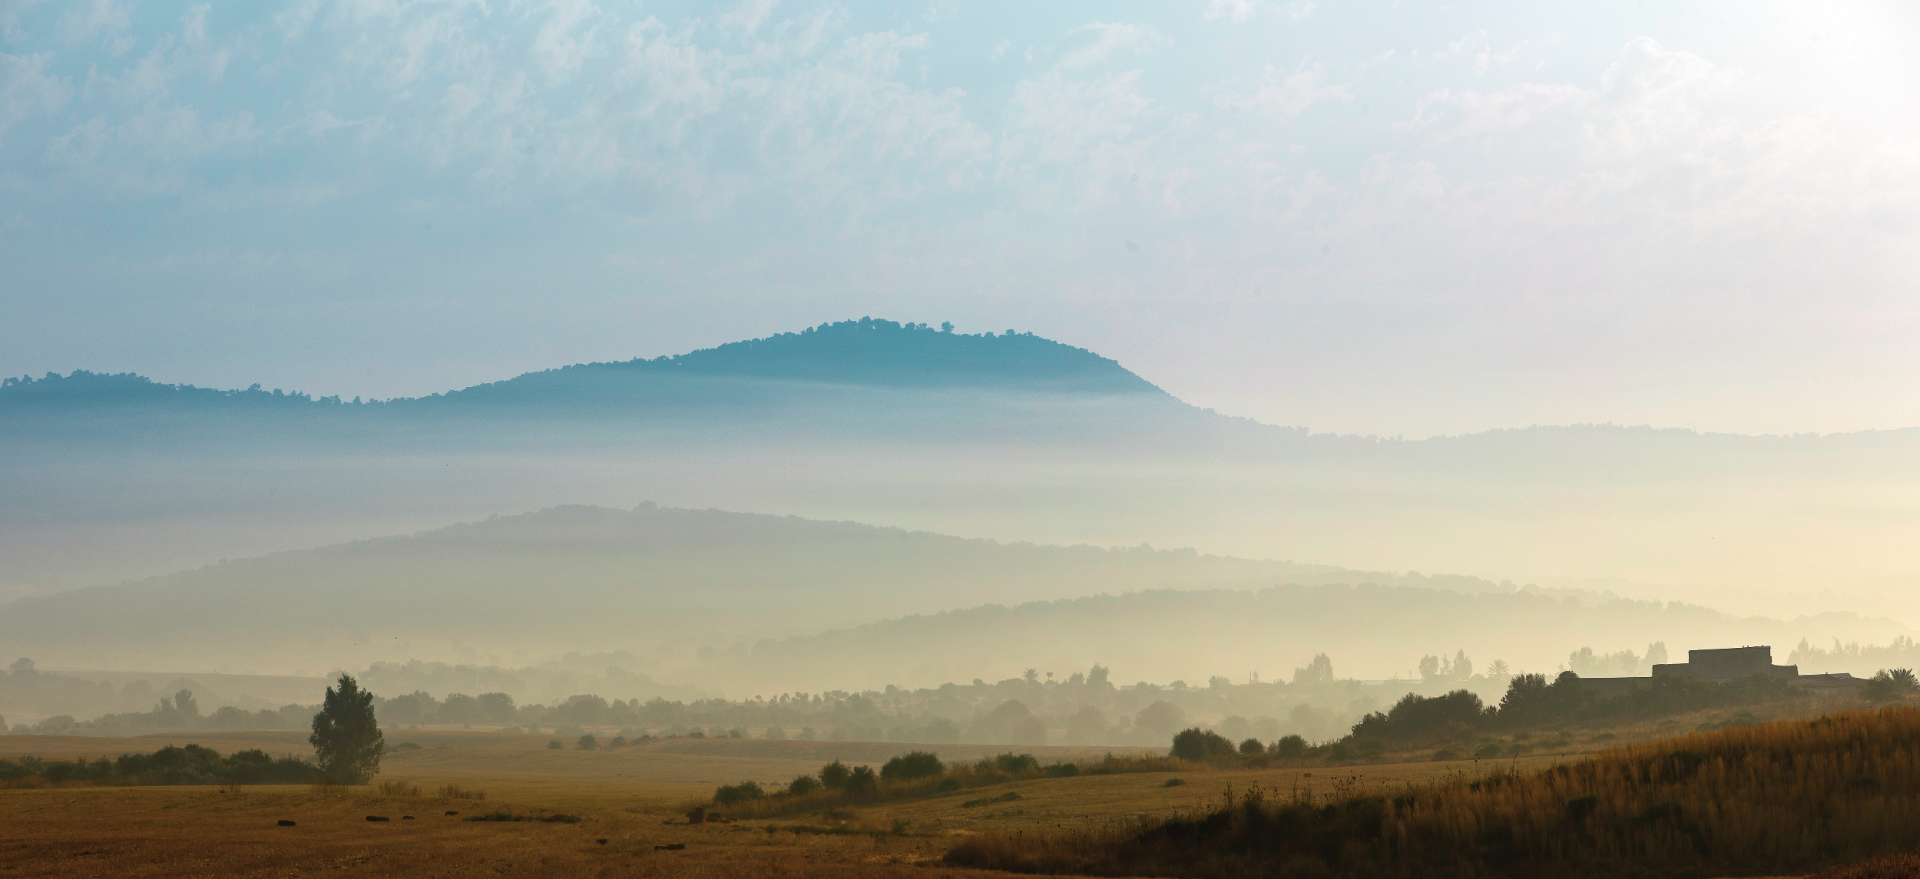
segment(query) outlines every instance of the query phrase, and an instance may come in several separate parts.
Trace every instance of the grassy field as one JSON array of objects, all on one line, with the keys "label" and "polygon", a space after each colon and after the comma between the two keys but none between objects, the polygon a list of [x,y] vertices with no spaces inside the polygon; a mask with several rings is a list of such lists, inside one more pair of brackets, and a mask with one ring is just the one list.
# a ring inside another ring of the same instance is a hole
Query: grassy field
[{"label": "grassy field", "polygon": [[[710,799],[716,786],[750,780],[778,784],[835,759],[872,765],[912,745],[683,738],[613,751],[549,750],[552,737],[451,730],[391,733],[388,741],[421,746],[387,755],[379,781],[417,786],[425,796],[382,796],[376,787],[329,793],[305,787],[70,787],[0,791],[0,878],[92,876],[505,875],[600,876],[996,876],[1000,873],[958,867],[943,860],[961,841],[1012,834],[1101,834],[1155,820],[1196,815],[1256,786],[1288,801],[1394,797],[1449,788],[1497,774],[1528,776],[1581,760],[1580,754],[1673,731],[1671,724],[1640,729],[1567,734],[1550,742],[1560,752],[1486,761],[1432,761],[1032,778],[919,799],[760,821],[688,825],[684,813]],[[244,748],[299,754],[307,749],[297,733],[231,733],[124,738],[0,737],[0,754],[62,758],[152,751],[163,744],[197,742],[227,753]],[[463,818],[496,811],[522,816],[573,815],[579,823],[469,822]],[[1043,762],[1100,757],[1106,748],[1035,748]],[[980,746],[937,746],[947,760],[974,759],[1006,749]],[[435,798],[434,792],[448,783],[485,792],[485,800]]]},{"label": "grassy field", "polygon": [[[0,791],[0,877],[365,874],[369,875],[742,876],[992,876],[940,863],[955,839],[977,831],[1095,825],[1193,808],[1249,784],[1310,789],[1322,796],[1359,789],[1384,789],[1490,770],[1486,764],[1429,762],[1351,767],[1161,773],[1033,779],[915,801],[858,809],[843,817],[797,816],[789,819],[689,826],[683,813],[711,796],[715,785],[749,779],[784,781],[833,759],[896,754],[897,744],[682,740],[610,752],[549,750],[546,736],[503,737],[481,733],[394,737],[424,747],[388,755],[379,780],[418,785],[426,797],[380,796],[373,787],[330,796],[305,787],[66,788]],[[3,738],[6,753],[65,757],[151,750],[166,742],[152,739]],[[244,747],[297,752],[292,742],[257,733],[189,737],[224,752]],[[523,815],[579,815],[580,824],[465,822],[463,817],[501,810]],[[435,799],[431,794],[446,783],[486,791],[484,801]],[[954,747],[949,758],[981,757],[1004,748]],[[1046,760],[1092,755],[1093,748],[1044,756]],[[1549,765],[1559,757],[1521,759],[1520,767]],[[983,806],[966,803],[1017,794]],[[656,850],[654,846],[676,843],[686,850]],[[366,822],[366,815],[386,815],[389,822]]]},{"label": "grassy field", "polygon": [[970,836],[955,846],[950,862],[1042,874],[1136,875],[1229,879],[1286,874],[1365,877],[1564,877],[1761,875],[1785,871],[1805,872],[1864,859],[1909,853],[1920,847],[1920,708],[1893,706],[1701,732],[1611,749],[1593,757],[1543,769],[1518,769],[1493,777],[1340,792],[1332,799],[1307,798],[1280,786],[1248,787],[1203,809],[1104,826],[989,832]]}]

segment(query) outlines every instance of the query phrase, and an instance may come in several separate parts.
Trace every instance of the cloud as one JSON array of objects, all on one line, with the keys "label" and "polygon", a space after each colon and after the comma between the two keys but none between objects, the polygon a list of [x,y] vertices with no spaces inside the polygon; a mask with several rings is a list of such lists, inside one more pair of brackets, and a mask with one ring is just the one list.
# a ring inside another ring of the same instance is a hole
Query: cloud
[{"label": "cloud", "polygon": [[[550,81],[563,81],[579,71],[596,48],[598,7],[586,0],[557,0],[540,7],[544,13],[530,46],[530,53]],[[530,11],[527,18],[534,18]]]},{"label": "cloud", "polygon": [[53,111],[65,105],[73,91],[64,78],[48,75],[47,71],[56,58],[53,52],[42,52],[29,55],[15,55],[0,53],[0,137],[4,137],[11,126],[37,111]]},{"label": "cloud", "polygon": [[1056,70],[1017,85],[1000,141],[998,179],[1019,191],[1029,204],[1074,210],[1110,201],[1120,189],[1142,175],[1153,178],[1155,165],[1152,156],[1161,140],[1152,129],[1159,120],[1155,103],[1139,89],[1139,71],[1104,75],[1088,80],[1071,79]]},{"label": "cloud", "polygon": [[721,16],[719,22],[720,28],[735,30],[748,37],[752,37],[763,24],[771,17],[772,11],[778,0],[741,0]]},{"label": "cloud", "polygon": [[1148,53],[1165,40],[1156,30],[1144,25],[1096,22],[1073,30],[1071,34],[1090,33],[1094,35],[1094,41],[1064,54],[1056,66],[1064,69],[1076,69],[1103,63],[1115,52],[1125,50],[1140,54]]},{"label": "cloud", "polygon": [[[1229,20],[1235,23],[1242,23],[1253,19],[1267,4],[1266,0],[1210,0],[1202,16],[1206,21]],[[1317,4],[1308,0],[1296,0],[1281,7],[1281,12],[1293,21],[1302,21],[1312,16],[1317,8]]]},{"label": "cloud", "polygon": [[1237,111],[1288,116],[1294,116],[1319,103],[1332,100],[1351,101],[1353,97],[1347,86],[1323,83],[1323,70],[1319,64],[1308,65],[1305,61],[1288,74],[1269,64],[1258,76],[1241,77],[1209,87],[1206,91],[1216,106]]},{"label": "cloud", "polygon": [[109,0],[78,0],[56,21],[56,30],[63,39],[71,43],[81,43],[100,40],[114,56],[123,53],[132,47],[134,40],[125,34],[131,27],[131,3],[122,4]]}]

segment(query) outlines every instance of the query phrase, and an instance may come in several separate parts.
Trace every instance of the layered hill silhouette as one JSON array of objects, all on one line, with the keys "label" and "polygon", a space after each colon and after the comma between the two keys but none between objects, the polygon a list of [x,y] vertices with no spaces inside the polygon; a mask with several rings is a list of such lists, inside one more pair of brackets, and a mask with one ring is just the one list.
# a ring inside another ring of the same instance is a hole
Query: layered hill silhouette
[{"label": "layered hill silhouette", "polygon": [[51,665],[163,662],[191,668],[243,655],[281,667],[323,665],[346,653],[362,662],[422,655],[447,656],[455,643],[506,656],[532,647],[552,651],[685,649],[743,639],[781,637],[983,601],[1014,602],[1160,587],[1239,584],[1329,576],[1337,569],[1162,550],[1012,544],[857,524],[645,505],[632,510],[572,506],[392,537],[226,562],[128,584],[94,587],[12,602],[0,617],[0,644]]},{"label": "layered hill silhouette", "polygon": [[360,402],[259,388],[221,390],[163,383],[135,374],[99,374],[86,371],[0,380],[0,425],[26,434],[46,419],[65,413],[247,412],[259,415],[424,416],[485,411],[498,415],[608,414],[661,408],[722,407],[829,389],[962,390],[1007,393],[1171,399],[1163,391],[1113,361],[1086,350],[1028,334],[962,334],[865,317],[678,355],[618,362],[577,364],[425,397]]},{"label": "layered hill silhouette", "polygon": [[1324,651],[1375,677],[1412,667],[1422,654],[1458,651],[1539,667],[1580,646],[1635,650],[1658,638],[1681,647],[1807,638],[1882,641],[1909,631],[1893,623],[1846,614],[1788,622],[1738,617],[1695,606],[1528,590],[1471,577],[1430,577],[1206,555],[1187,550],[1013,544],[838,522],[644,505],[632,510],[568,507],[392,537],[223,563],[130,584],[96,587],[14,602],[0,616],[0,645],[50,666],[209,668],[232,664],[270,670],[358,667],[378,661],[616,652],[642,657],[637,670],[669,683],[737,694],[835,687],[927,686],[984,675],[1015,676],[1024,667],[1067,668],[1102,662],[1131,679],[1285,671]]},{"label": "layered hill silhouette", "polygon": [[1193,546],[1228,557],[1305,559],[1364,570],[1449,570],[1544,583],[1553,576],[1667,584],[1640,597],[1679,598],[1787,618],[1809,612],[1828,593],[1862,598],[1855,608],[1920,623],[1919,576],[1908,548],[1920,498],[1920,429],[1812,436],[1737,436],[1606,425],[1549,426],[1418,440],[1325,435],[1238,419],[1185,404],[1109,358],[1023,333],[969,335],[865,318],[663,358],[569,366],[427,397],[370,402],[261,390],[219,391],[90,373],[3,382],[0,400],[0,599],[146,578],[215,561],[339,543],[575,503],[627,509],[639,501],[887,524],[928,532],[1058,544]]}]

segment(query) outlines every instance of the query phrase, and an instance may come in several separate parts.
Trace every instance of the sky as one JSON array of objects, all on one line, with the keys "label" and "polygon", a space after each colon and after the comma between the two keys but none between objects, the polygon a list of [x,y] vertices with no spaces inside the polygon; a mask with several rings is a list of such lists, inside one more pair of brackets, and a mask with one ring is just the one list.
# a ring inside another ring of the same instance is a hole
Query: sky
[{"label": "sky", "polygon": [[1920,425],[1920,7],[1910,3],[1332,3],[1229,0],[1020,4],[915,3],[307,2],[192,3],[0,0],[0,375],[132,370],[165,381],[375,397],[432,393],[568,363],[659,356],[861,315],[1039,334],[1100,352],[1201,407],[1321,431],[1415,437],[1540,424],[1611,422],[1751,433],[1827,432]]}]

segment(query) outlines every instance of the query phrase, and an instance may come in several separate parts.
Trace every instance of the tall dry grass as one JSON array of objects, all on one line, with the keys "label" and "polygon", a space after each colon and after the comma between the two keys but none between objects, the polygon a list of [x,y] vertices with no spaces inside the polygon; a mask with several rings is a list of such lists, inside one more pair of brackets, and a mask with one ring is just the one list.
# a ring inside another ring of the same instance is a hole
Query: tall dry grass
[{"label": "tall dry grass", "polygon": [[421,789],[418,785],[396,780],[388,780],[380,783],[378,789],[381,795],[391,797],[420,797]]},{"label": "tall dry grass", "polygon": [[957,844],[947,856],[950,863],[1025,872],[1224,877],[1285,875],[1415,877],[1672,875],[1799,872],[1920,847],[1920,709],[1902,706],[1708,732],[1631,745],[1529,775],[1503,774],[1393,790],[1351,790],[1330,799],[1257,789],[1229,795],[1226,802],[1188,814],[1069,834],[979,835]]}]

